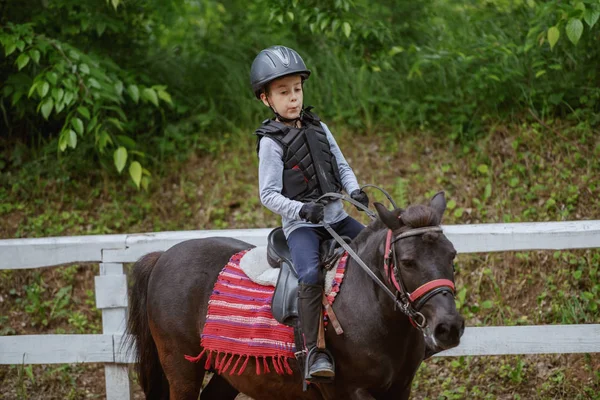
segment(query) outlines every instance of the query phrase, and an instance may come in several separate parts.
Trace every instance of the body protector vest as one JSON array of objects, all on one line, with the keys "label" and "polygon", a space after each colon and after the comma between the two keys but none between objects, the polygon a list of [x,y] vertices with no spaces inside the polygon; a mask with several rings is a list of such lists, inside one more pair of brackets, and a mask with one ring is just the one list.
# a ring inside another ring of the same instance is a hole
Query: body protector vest
[{"label": "body protector vest", "polygon": [[261,137],[268,137],[272,139],[282,147],[284,168],[283,175],[283,185],[282,194],[289,199],[305,202],[313,201],[325,193],[332,192],[341,193],[342,187],[337,161],[331,152],[328,139],[318,117],[307,109],[304,113],[301,120],[304,125],[300,128],[295,128],[273,120],[265,120],[255,133],[258,137],[257,150],[258,154]]}]

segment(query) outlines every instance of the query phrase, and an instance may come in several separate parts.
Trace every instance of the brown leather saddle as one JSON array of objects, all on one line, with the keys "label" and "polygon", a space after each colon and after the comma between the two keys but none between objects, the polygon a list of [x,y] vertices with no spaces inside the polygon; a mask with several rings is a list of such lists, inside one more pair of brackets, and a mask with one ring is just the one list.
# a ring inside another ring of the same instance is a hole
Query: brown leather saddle
[{"label": "brown leather saddle", "polygon": [[[277,227],[268,234],[267,258],[271,267],[281,269],[276,285],[272,301],[272,313],[275,319],[284,325],[295,326],[298,318],[298,306],[297,302],[298,294],[298,275],[296,270],[293,265],[290,252],[285,236],[281,227]],[[325,270],[331,269],[344,252],[344,249],[332,238],[321,243],[320,248],[320,266]],[[352,240],[348,237],[342,237],[348,244]]]}]

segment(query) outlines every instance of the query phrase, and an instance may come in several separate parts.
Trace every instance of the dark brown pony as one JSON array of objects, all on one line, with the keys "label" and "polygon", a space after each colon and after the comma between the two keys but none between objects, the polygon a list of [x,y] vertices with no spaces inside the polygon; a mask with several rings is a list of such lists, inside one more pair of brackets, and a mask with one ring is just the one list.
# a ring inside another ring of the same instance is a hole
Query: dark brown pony
[{"label": "dark brown pony", "polygon": [[[249,364],[242,375],[215,374],[200,395],[200,399],[233,399],[242,392],[256,399],[408,399],[413,378],[426,353],[430,354],[457,346],[464,329],[464,319],[457,313],[453,296],[446,290],[429,298],[420,310],[427,320],[427,326],[423,332],[415,328],[406,316],[394,308],[394,301],[349,257],[344,280],[333,307],[345,333],[338,337],[332,329],[326,332],[327,347],[334,355],[336,362],[336,378],[332,384],[311,385],[307,392],[302,392],[301,378],[296,363],[290,362],[295,374],[282,376],[274,373],[256,375],[254,366]],[[127,331],[136,344],[137,368],[139,379],[147,399],[197,400],[205,377],[204,362],[194,363],[185,360],[184,355],[195,355],[201,352],[200,337],[205,321],[208,301],[219,273],[234,253],[250,248],[250,244],[230,238],[215,237],[181,242],[163,253],[151,253],[140,259],[133,268],[134,283],[130,296],[130,307]],[[444,193],[438,193],[427,205],[414,205],[407,208],[390,211],[380,204],[374,204],[379,217],[370,223],[351,244],[352,248],[380,279],[395,292],[384,272],[384,248],[388,229],[397,235],[412,229],[439,225],[446,207]],[[425,283],[439,279],[453,280],[453,262],[456,252],[450,241],[440,232],[428,232],[398,240],[394,244],[399,264],[397,278],[402,280],[410,293]]]}]

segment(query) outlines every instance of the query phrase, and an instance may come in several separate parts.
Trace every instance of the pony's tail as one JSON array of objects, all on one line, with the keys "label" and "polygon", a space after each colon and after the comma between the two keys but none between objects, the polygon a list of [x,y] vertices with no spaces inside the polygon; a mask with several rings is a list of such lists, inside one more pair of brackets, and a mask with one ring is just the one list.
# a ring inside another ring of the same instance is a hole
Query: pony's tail
[{"label": "pony's tail", "polygon": [[169,399],[169,385],[159,360],[157,348],[150,331],[147,313],[147,292],[149,279],[154,266],[163,252],[154,252],[144,256],[134,264],[131,276],[133,280],[129,298],[129,312],[126,331],[126,350],[135,352],[136,370],[140,384],[145,394],[147,399]]}]

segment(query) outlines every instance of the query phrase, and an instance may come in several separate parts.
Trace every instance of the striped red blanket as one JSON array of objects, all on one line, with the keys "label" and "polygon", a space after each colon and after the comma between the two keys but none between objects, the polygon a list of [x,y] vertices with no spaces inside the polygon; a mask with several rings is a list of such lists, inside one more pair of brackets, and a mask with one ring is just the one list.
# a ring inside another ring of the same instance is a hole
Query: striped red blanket
[{"label": "striped red blanket", "polygon": [[[249,360],[254,357],[256,364],[256,374],[269,373],[271,365],[277,374],[293,374],[287,360],[294,358],[295,349],[293,328],[281,324],[274,319],[271,312],[271,301],[275,287],[263,286],[251,281],[239,267],[240,261],[248,249],[233,255],[220,273],[210,298],[206,320],[201,337],[202,352],[196,357],[185,355],[186,360],[198,363],[206,354],[205,369],[213,368],[217,373],[242,374]],[[346,253],[338,264],[331,292],[327,296],[330,304],[332,304],[339,290],[344,274],[347,257]]]}]

